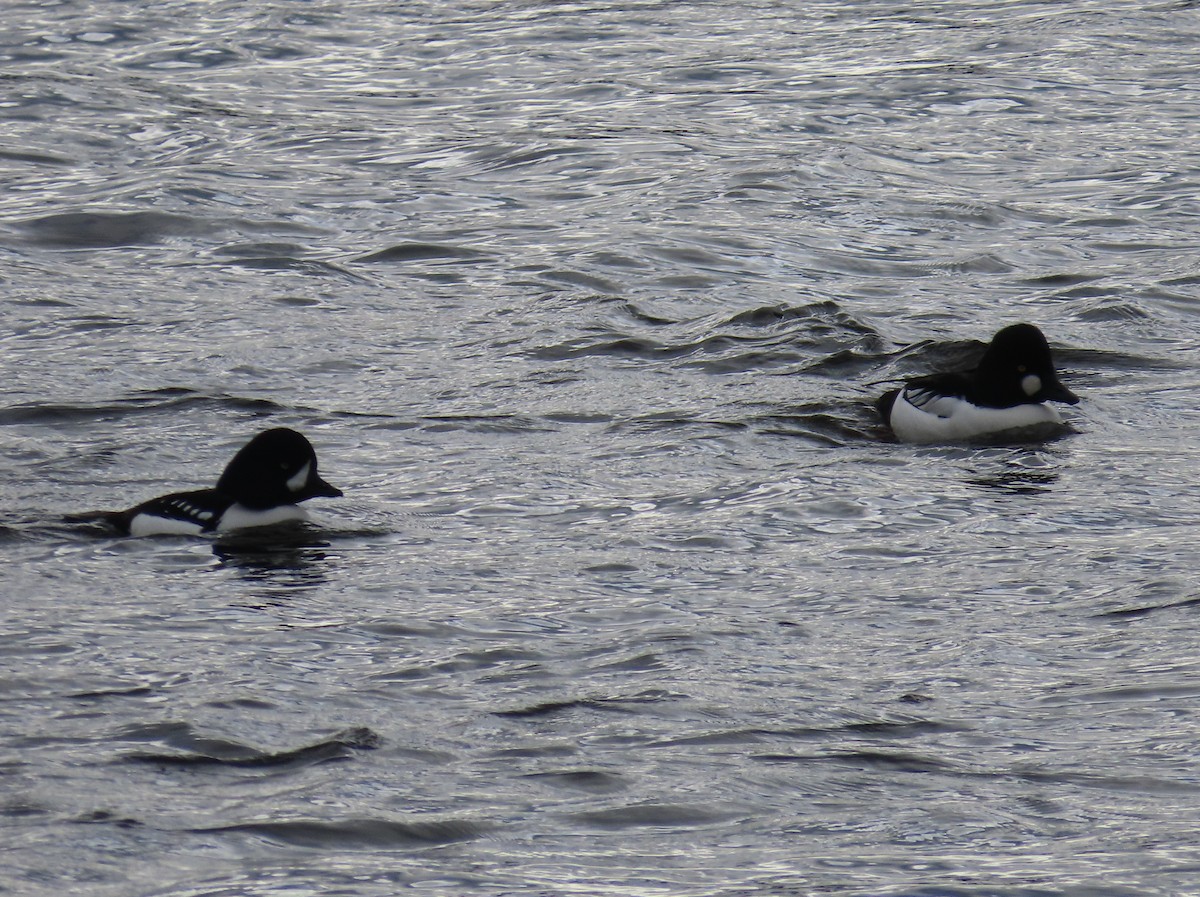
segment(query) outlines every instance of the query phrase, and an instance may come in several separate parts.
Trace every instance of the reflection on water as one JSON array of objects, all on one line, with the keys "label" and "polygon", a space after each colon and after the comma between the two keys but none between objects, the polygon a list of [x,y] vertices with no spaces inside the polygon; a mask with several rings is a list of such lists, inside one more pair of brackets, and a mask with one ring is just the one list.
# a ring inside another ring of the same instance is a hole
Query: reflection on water
[{"label": "reflection on water", "polygon": [[[324,549],[330,548],[332,541],[330,534],[307,523],[297,523],[239,530],[219,534],[213,541],[213,553],[225,563],[236,565],[243,561],[252,566],[261,559],[266,568],[288,569],[294,565],[290,561],[295,559],[302,562],[300,566],[306,566],[308,561],[319,560],[324,557]],[[272,563],[271,558],[277,558],[279,563]]]},{"label": "reflection on water", "polygon": [[1058,483],[1060,477],[1059,466],[1064,461],[1053,453],[1053,449],[1045,450],[1040,447],[1028,446],[1017,451],[989,458],[985,455],[980,460],[993,462],[986,465],[990,470],[970,478],[968,482],[1005,493],[1030,495],[1048,492]]},{"label": "reflection on water", "polygon": [[303,526],[292,527],[270,527],[271,533],[247,531],[222,536],[214,542],[212,552],[219,559],[221,567],[235,572],[268,603],[288,603],[302,599],[304,594],[328,581],[328,567],[341,559],[330,550],[332,542]]}]

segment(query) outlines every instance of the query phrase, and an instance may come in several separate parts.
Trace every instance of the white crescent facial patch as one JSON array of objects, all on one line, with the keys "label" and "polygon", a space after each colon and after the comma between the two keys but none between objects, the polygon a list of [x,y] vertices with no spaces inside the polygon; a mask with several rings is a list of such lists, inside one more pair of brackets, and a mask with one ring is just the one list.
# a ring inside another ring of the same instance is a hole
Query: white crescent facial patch
[{"label": "white crescent facial patch", "polygon": [[286,481],[287,488],[292,492],[299,492],[307,484],[311,467],[311,462],[306,462],[299,471]]}]

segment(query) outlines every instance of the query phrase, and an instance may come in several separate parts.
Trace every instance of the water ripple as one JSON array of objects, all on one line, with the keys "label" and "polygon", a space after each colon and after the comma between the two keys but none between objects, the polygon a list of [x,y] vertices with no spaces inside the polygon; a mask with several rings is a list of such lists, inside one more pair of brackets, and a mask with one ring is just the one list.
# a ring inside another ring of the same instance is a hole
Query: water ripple
[{"label": "water ripple", "polygon": [[[5,600],[0,616],[0,726],[6,885],[24,895],[429,894],[1063,894],[1176,895],[1196,867],[1194,562],[1200,508],[1195,174],[1187,164],[1200,120],[1190,62],[1199,34],[1193,4],[899,3],[467,3],[149,4],[23,4],[0,36],[4,384],[0,421]],[[870,406],[889,380],[973,363],[997,328],[1024,319],[1047,332],[1065,381],[1082,395],[1061,438],[1036,444],[911,447],[891,441]],[[347,498],[318,509],[320,525],[212,540],[99,538],[61,517],[208,480],[244,436],[274,419],[310,433]]]}]

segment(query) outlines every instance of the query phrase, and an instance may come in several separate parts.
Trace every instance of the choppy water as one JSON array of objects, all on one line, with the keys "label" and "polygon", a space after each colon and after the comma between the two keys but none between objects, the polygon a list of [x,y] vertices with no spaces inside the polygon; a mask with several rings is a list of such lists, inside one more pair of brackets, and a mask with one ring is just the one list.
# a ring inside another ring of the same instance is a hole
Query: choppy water
[{"label": "choppy water", "polygon": [[[5,555],[0,639],[0,892],[23,895],[543,894],[1178,895],[1200,890],[1200,610],[1195,548],[1200,531],[1199,12],[1192,3],[1059,2],[191,3],[10,3],[0,15],[1,542]],[[1081,396],[1069,436],[1044,445],[911,448],[891,443],[870,414],[879,381],[951,363],[1015,320],[1035,321],[1050,335],[1065,382]],[[304,430],[345,500],[313,502],[314,524],[301,532],[220,540],[111,539],[60,522],[65,514],[207,485],[250,434],[276,424]]]}]

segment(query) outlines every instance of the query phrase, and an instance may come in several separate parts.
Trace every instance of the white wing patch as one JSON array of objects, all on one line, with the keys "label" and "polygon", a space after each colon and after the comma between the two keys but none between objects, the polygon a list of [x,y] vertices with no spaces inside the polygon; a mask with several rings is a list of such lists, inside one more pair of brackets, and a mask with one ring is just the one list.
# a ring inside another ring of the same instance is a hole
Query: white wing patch
[{"label": "white wing patch", "polygon": [[953,416],[960,406],[964,404],[964,400],[955,396],[948,396],[929,389],[917,387],[910,387],[903,391],[897,402],[903,401],[927,414],[931,414],[943,419],[947,419]]},{"label": "white wing patch", "polygon": [[176,499],[168,503],[170,507],[177,511],[182,515],[193,520],[202,522],[206,522],[212,519],[214,515],[213,510],[203,509],[185,500],[180,499]]}]

